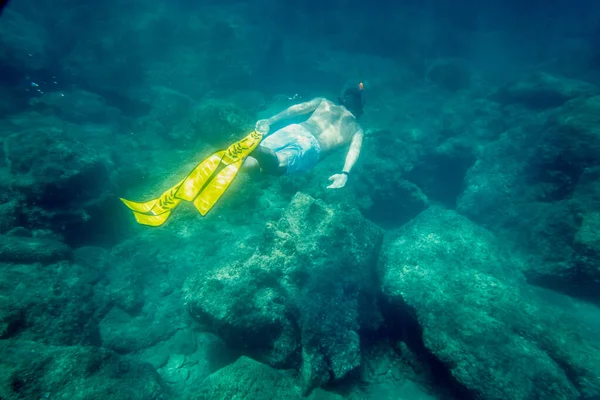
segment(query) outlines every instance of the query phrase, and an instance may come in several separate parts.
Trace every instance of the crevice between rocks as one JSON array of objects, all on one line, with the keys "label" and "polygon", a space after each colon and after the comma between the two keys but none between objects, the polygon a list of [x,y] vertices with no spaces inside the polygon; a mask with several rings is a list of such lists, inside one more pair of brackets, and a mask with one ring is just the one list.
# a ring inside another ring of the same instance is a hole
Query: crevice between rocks
[{"label": "crevice between rocks", "polygon": [[444,399],[449,398],[465,400],[475,400],[476,396],[454,377],[451,372],[442,361],[439,360],[425,345],[423,339],[423,330],[418,321],[415,310],[410,306],[401,300],[392,301],[382,294],[379,300],[380,305],[380,309],[384,318],[384,325],[381,332],[382,338],[392,341],[403,341],[419,358],[429,369],[431,375],[432,385],[442,393]]}]

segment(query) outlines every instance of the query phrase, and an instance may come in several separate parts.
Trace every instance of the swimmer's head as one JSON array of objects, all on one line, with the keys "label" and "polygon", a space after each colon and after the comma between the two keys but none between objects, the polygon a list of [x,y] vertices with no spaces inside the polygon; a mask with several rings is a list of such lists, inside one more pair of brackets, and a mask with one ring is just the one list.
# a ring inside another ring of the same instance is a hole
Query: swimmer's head
[{"label": "swimmer's head", "polygon": [[341,96],[338,100],[341,105],[342,105],[349,111],[358,119],[363,113],[364,99],[363,91],[364,87],[362,82],[357,85],[351,86],[344,89]]}]

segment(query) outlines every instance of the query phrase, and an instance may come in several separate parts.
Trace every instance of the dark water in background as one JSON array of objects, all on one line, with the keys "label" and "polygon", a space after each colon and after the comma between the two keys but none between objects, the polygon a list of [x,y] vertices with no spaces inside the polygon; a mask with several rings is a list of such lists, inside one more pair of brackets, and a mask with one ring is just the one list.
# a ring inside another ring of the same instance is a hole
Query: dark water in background
[{"label": "dark water in background", "polygon": [[[344,398],[405,399],[453,398],[576,399],[600,395],[600,233],[600,2],[591,0],[321,1],[82,1],[12,0],[0,18],[0,357],[7,362],[0,375],[0,399],[69,397],[87,398],[232,398],[224,387],[243,393],[253,380],[265,383],[245,398],[301,398],[300,393]],[[365,114],[360,122],[366,134],[361,157],[344,191],[325,190],[327,178],[343,165],[343,153],[326,159],[311,172],[298,178],[241,178],[212,214],[202,219],[193,211],[183,211],[162,228],[138,227],[118,198],[151,199],[178,181],[199,159],[248,134],[257,119],[268,117],[299,101],[321,96],[335,100],[344,84],[365,82]],[[266,366],[299,372],[293,379]],[[427,273],[411,275],[406,269],[413,263]],[[239,356],[249,356],[263,364],[243,364]],[[364,248],[344,239],[358,237]],[[280,389],[297,385],[298,393]]]},{"label": "dark water in background", "polygon": [[[429,62],[440,57],[456,57],[470,61],[492,82],[508,79],[525,70],[538,69],[592,79],[597,68],[598,29],[598,4],[585,0],[575,5],[567,1],[537,2],[472,1],[446,2],[381,2],[374,4],[364,2],[336,1],[325,2],[297,1],[293,5],[281,2],[248,3],[239,1],[211,2],[130,3],[126,5],[108,2],[82,5],[65,1],[57,3],[41,3],[32,11],[27,2],[16,2],[7,9],[25,13],[39,35],[21,48],[9,47],[2,75],[6,83],[18,84],[26,75],[64,74],[64,82],[90,85],[94,87],[132,87],[161,83],[144,77],[149,63],[173,61],[181,51],[190,52],[207,62],[204,70],[214,72],[207,74],[172,77],[170,83],[186,93],[197,95],[207,90],[259,89],[265,91],[291,90],[300,89],[318,91],[326,85],[329,90],[336,90],[345,78],[343,70],[332,76],[311,71],[327,51],[344,51],[357,58],[372,55],[392,60],[410,68],[418,76],[423,76]],[[227,61],[232,45],[245,48],[245,52],[236,55],[253,67],[252,79],[243,79],[241,72],[223,81],[213,69],[220,61]],[[84,70],[65,64],[65,58],[74,52],[84,53],[89,63]],[[30,70],[9,59],[36,50],[41,53],[33,54],[34,62],[29,61]],[[298,41],[316,52],[307,58],[293,46]],[[247,25],[248,31],[239,33],[234,26],[236,20]]]}]

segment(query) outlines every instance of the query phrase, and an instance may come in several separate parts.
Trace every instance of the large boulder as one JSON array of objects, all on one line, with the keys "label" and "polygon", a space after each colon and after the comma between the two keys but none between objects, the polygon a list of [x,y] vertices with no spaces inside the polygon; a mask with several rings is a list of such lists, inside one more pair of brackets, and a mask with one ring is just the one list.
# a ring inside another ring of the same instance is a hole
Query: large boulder
[{"label": "large boulder", "polygon": [[0,340],[0,356],[2,368],[0,368],[0,398],[8,400],[65,398],[77,400],[108,398],[118,400],[137,400],[164,399],[168,390],[150,365],[119,356],[110,350],[92,347],[47,346],[36,342],[13,340]]},{"label": "large boulder", "polygon": [[183,137],[183,130],[177,126],[181,125],[181,121],[186,119],[190,113],[193,106],[193,99],[184,94],[163,86],[153,86],[146,91],[142,96],[142,100],[151,106],[148,112],[133,121],[132,127],[132,131],[148,136],[153,136],[162,149],[169,148],[165,146],[171,145],[175,148],[182,145],[185,138],[185,143],[189,146],[191,137],[198,135],[190,130],[191,135]]},{"label": "large boulder", "polygon": [[25,264],[40,263],[46,264],[71,259],[71,250],[68,246],[52,237],[35,237],[31,231],[16,228],[5,235],[0,235],[0,262],[7,263],[21,263]]},{"label": "large boulder", "polygon": [[427,70],[427,79],[444,89],[453,92],[463,89],[468,89],[471,84],[472,78],[472,72],[469,67],[468,63],[464,60],[458,59],[437,59],[431,64]]},{"label": "large boulder", "polygon": [[534,137],[535,141],[525,171],[528,183],[537,185],[539,189],[537,196],[541,201],[552,201],[565,199],[572,194],[582,173],[588,168],[599,166],[600,162],[598,155],[600,151],[600,95],[588,98],[572,100],[550,115],[540,131],[535,133],[540,137]]},{"label": "large boulder", "polygon": [[120,155],[119,150],[129,139],[125,136],[118,136],[110,126],[72,124],[56,117],[29,112],[12,116],[5,128],[5,135],[2,141],[3,149],[0,153],[3,158],[2,180],[0,186],[7,200],[16,201],[15,210],[11,211],[23,226],[32,229],[49,229],[64,236],[69,245],[81,245],[94,241],[112,244],[124,231],[123,226],[114,224],[114,219],[106,216],[116,216],[122,208],[115,192],[123,178],[116,166],[125,171],[135,157]]},{"label": "large boulder", "polygon": [[192,398],[197,395],[199,385],[210,375],[234,361],[236,357],[219,338],[212,334],[198,332],[192,329],[182,329],[166,340],[161,342],[156,345],[135,354],[137,360],[150,363],[157,371],[165,382],[184,399]]},{"label": "large boulder", "polygon": [[[598,293],[600,288],[600,269],[595,266],[598,259],[589,246],[590,236],[586,232],[593,222],[593,213],[596,209],[600,194],[596,188],[600,179],[600,159],[596,156],[600,150],[600,96],[578,98],[568,101],[563,106],[539,115],[534,119],[524,122],[520,116],[511,116],[513,124],[521,123],[522,127],[507,130],[494,142],[482,148],[475,164],[467,173],[464,191],[459,198],[457,205],[459,211],[520,246],[538,260],[528,264],[525,271],[529,281],[576,294],[582,294],[581,287],[586,286],[585,292],[589,294]],[[600,297],[596,294],[594,299],[600,302]]]},{"label": "large boulder", "polygon": [[31,108],[43,114],[52,115],[56,116],[65,121],[82,124],[89,124],[116,125],[122,121],[122,116],[119,110],[107,104],[106,99],[99,94],[82,90],[73,90],[66,92],[54,90],[42,93],[39,97],[30,98],[29,104]]},{"label": "large boulder", "polygon": [[[110,182],[110,171],[113,167],[110,147],[105,143],[97,143],[89,137],[84,141],[81,136],[86,133],[96,136],[101,132],[87,132],[74,126],[65,124],[62,120],[55,118],[44,118],[35,113],[21,116],[13,119],[13,123],[18,126],[18,131],[8,132],[4,143],[6,160],[14,179],[14,184],[23,194],[26,202],[42,205],[49,209],[71,206],[85,200],[91,201],[105,196]],[[36,125],[30,124],[29,120],[38,120]]]},{"label": "large boulder", "polygon": [[377,286],[374,267],[381,243],[382,233],[380,229],[366,220],[355,210],[331,206],[299,192],[278,222],[268,224],[264,234],[264,242],[248,260],[221,264],[188,280],[185,289],[185,297],[190,314],[222,337],[232,346],[245,349],[260,360],[276,367],[300,367],[305,388],[309,389],[344,377],[360,364],[360,344],[359,329],[375,329],[380,321],[376,303]]},{"label": "large boulder", "polygon": [[280,371],[247,357],[242,356],[234,363],[223,368],[207,377],[202,383],[199,390],[188,398],[199,400],[228,400],[233,398],[243,400],[258,400],[267,399],[290,400],[341,400],[343,397],[318,389],[308,397],[303,396],[302,389],[292,371]]},{"label": "large boulder", "polygon": [[[181,272],[185,265],[177,262],[178,252],[168,233],[162,232],[162,235],[137,235],[115,247],[110,252],[96,247],[81,247],[75,253],[76,262],[90,269],[101,270],[103,279],[94,288],[100,298],[106,299],[107,303],[103,309],[97,311],[98,325],[98,339],[103,346],[121,354],[129,354],[145,350],[169,339],[177,332],[188,328],[190,321],[186,314],[172,311],[182,308],[181,294],[180,289],[184,279]],[[192,252],[186,252],[188,259]]]},{"label": "large boulder", "polygon": [[584,305],[574,305],[566,299],[550,302],[526,283],[519,270],[522,262],[518,255],[503,246],[491,233],[452,211],[431,207],[403,228],[386,250],[382,266],[383,291],[397,318],[404,318],[408,315],[420,325],[424,346],[448,368],[456,382],[478,398],[493,399],[529,399],[548,398],[575,399],[582,395],[596,395],[600,393],[600,347],[597,342],[600,327],[590,325],[590,320],[583,318]]},{"label": "large boulder", "polygon": [[106,303],[106,299],[96,296],[94,285],[101,279],[103,271],[86,268],[71,262],[72,254],[69,248],[55,239],[25,236],[26,232],[23,228],[20,236],[6,235],[0,237],[0,339],[13,338],[23,340],[30,340],[53,345],[88,345],[97,344],[98,331],[97,318]]},{"label": "large boulder", "polygon": [[568,101],[578,97],[583,97],[592,95],[598,93],[598,89],[593,85],[585,82],[552,75],[543,72],[539,72],[528,75],[517,81],[508,84],[502,87],[494,94],[493,98],[504,104],[512,104],[516,103],[524,105],[533,109],[546,109],[560,106]]},{"label": "large boulder", "polygon": [[[18,200],[14,199],[8,200],[8,198],[6,202],[0,200],[0,233],[3,234],[18,226],[20,211],[20,206]],[[5,195],[10,196],[10,193],[5,193]]]},{"label": "large boulder", "polygon": [[429,200],[417,185],[401,177],[402,172],[396,165],[377,158],[365,161],[357,175],[355,187],[358,206],[366,217],[384,227],[393,227],[402,225],[422,211],[429,205]]},{"label": "large boulder", "polygon": [[245,110],[232,103],[208,100],[192,109],[189,119],[185,121],[186,125],[181,128],[186,136],[194,140],[200,140],[205,143],[215,146],[225,146],[242,138],[248,134],[254,127],[254,121],[253,116],[248,114]]},{"label": "large boulder", "polygon": [[242,357],[234,363],[216,372],[205,379],[197,399],[204,399],[209,400],[238,398],[251,400],[256,399],[273,398],[290,400],[302,398],[302,390],[296,383],[292,373],[288,371],[279,371],[247,357]]}]

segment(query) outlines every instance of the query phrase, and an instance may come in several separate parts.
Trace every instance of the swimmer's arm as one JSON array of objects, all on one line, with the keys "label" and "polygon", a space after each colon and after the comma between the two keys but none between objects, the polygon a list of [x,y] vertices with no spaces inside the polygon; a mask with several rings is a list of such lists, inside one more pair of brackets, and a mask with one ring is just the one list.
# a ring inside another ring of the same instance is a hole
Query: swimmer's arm
[{"label": "swimmer's arm", "polygon": [[351,142],[345,161],[344,166],[342,171],[349,173],[355,164],[359,157],[363,139],[364,134],[362,129],[359,129],[354,135]]},{"label": "swimmer's arm", "polygon": [[292,106],[272,117],[266,121],[271,125],[275,124],[282,120],[309,113],[315,111],[318,106],[326,99],[323,98],[315,98],[313,100],[295,105]]}]

